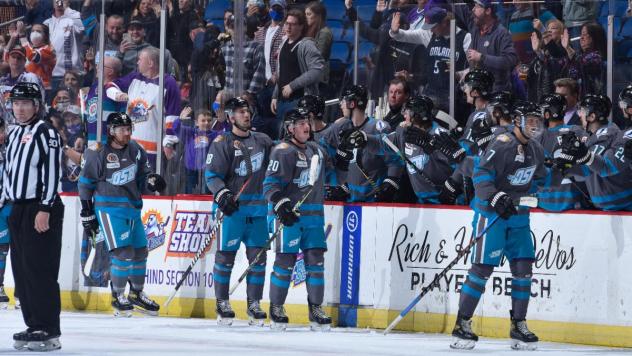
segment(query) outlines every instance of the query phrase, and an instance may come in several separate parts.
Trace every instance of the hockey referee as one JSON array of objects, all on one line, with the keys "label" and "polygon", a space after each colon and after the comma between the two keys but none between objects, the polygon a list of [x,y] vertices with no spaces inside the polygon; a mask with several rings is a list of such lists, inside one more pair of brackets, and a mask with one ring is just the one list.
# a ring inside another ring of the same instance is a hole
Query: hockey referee
[{"label": "hockey referee", "polygon": [[27,329],[13,335],[15,348],[36,351],[47,351],[62,348],[59,341],[60,331],[60,291],[58,280],[61,252],[61,242],[64,208],[58,193],[60,185],[62,148],[60,136],[50,124],[42,120],[40,113],[43,108],[41,92],[36,84],[21,81],[13,87],[9,96],[16,125],[10,129],[6,152],[2,200],[13,209],[8,219],[9,231],[12,237],[10,246],[12,267],[16,288],[19,292],[22,313]]}]

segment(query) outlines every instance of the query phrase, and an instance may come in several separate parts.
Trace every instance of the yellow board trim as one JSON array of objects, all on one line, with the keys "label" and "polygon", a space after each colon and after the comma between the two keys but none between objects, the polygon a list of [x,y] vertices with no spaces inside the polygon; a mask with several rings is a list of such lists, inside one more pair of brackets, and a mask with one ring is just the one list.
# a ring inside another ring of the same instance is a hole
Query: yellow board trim
[{"label": "yellow board trim", "polygon": [[[632,327],[581,323],[551,321],[529,320],[529,328],[543,341],[557,342],[614,347],[632,347]],[[455,322],[456,316],[434,313],[413,312],[406,316],[397,326],[397,330],[431,333],[450,333]],[[89,291],[61,291],[62,310],[75,311],[111,312],[111,296],[109,292]],[[215,299],[185,298],[174,298],[167,311],[161,309],[160,316],[207,318],[212,319],[216,318]],[[482,337],[507,338],[509,331],[509,318],[486,317],[477,316],[473,317],[473,330]],[[357,313],[358,328],[367,328],[384,329],[400,312],[393,310],[358,308]],[[307,305],[287,304],[286,311],[292,324],[308,324]],[[246,302],[236,300],[231,303],[238,319],[246,319]],[[335,324],[338,318],[338,308],[330,306],[324,308],[331,317]],[[167,297],[154,297],[161,306],[166,301]],[[263,301],[262,308],[268,311],[269,304]],[[7,295],[13,295],[13,288],[7,288]],[[11,304],[15,299],[11,298]]]}]

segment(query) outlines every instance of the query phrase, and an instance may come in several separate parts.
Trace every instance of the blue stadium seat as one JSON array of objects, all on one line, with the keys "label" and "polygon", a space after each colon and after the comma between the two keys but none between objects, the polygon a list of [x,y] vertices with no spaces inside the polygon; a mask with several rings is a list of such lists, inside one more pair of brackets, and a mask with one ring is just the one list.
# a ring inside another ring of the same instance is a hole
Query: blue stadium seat
[{"label": "blue stadium seat", "polygon": [[360,58],[362,58],[368,56],[372,51],[375,46],[373,43],[366,41],[362,41],[359,43],[358,56]]},{"label": "blue stadium seat", "polygon": [[375,11],[375,4],[371,5],[367,5],[359,6],[356,7],[358,13],[358,17],[363,20],[366,21],[370,21]]},{"label": "blue stadium seat", "polygon": [[331,1],[325,1],[323,2],[326,7],[327,11],[327,16],[328,20],[330,19],[337,20],[341,20],[345,17],[346,11],[344,4],[344,0],[335,0]]},{"label": "blue stadium seat", "polygon": [[205,9],[204,16],[204,20],[207,22],[212,22],[213,19],[223,18],[224,12],[227,8],[232,8],[233,6],[231,1],[227,0],[216,0],[208,3]]},{"label": "blue stadium seat", "polygon": [[344,64],[348,64],[351,60],[352,46],[349,42],[343,41],[333,41],[331,51],[330,60],[338,60]]}]

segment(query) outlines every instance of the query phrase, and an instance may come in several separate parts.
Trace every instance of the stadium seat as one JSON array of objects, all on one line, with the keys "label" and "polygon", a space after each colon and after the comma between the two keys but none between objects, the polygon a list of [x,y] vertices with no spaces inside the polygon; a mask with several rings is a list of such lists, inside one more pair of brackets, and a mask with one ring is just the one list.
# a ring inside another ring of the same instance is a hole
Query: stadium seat
[{"label": "stadium seat", "polygon": [[338,60],[344,64],[348,64],[351,60],[352,46],[349,42],[343,41],[333,41],[331,51],[330,60]]}]

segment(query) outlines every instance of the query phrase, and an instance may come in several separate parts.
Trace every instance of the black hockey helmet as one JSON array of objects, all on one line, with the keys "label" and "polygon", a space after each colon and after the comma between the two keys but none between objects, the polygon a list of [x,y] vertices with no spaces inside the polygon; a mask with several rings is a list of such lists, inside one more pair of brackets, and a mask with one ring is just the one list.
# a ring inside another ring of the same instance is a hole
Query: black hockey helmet
[{"label": "black hockey helmet", "polygon": [[565,97],[559,94],[554,93],[550,94],[543,95],[540,100],[540,104],[544,117],[547,111],[550,115],[548,119],[557,121],[559,120],[563,120],[565,114],[566,108],[567,103]]},{"label": "black hockey helmet", "polygon": [[11,90],[9,96],[9,100],[21,100],[19,99],[33,100],[33,102],[38,104],[41,102],[42,96],[40,87],[37,84],[29,82],[20,82],[15,84]]},{"label": "black hockey helmet", "polygon": [[580,110],[584,110],[586,117],[594,113],[598,121],[604,123],[608,122],[608,118],[610,114],[612,107],[611,100],[607,96],[603,95],[598,95],[588,94],[583,97],[580,103]]},{"label": "black hockey helmet", "polygon": [[467,86],[472,90],[476,90],[482,97],[487,98],[491,95],[493,88],[494,83],[494,79],[493,75],[490,71],[483,69],[471,69],[466,75],[463,81],[463,87]]},{"label": "black hockey helmet", "polygon": [[415,121],[419,124],[432,122],[433,117],[432,113],[434,106],[432,99],[427,96],[422,95],[418,96],[412,96],[407,99],[403,106],[403,111],[410,110],[411,112],[411,120]]},{"label": "black hockey helmet", "polygon": [[489,98],[489,102],[488,106],[492,109],[492,114],[494,109],[498,108],[502,111],[503,115],[508,117],[511,113],[513,104],[513,97],[511,93],[507,91],[499,91],[491,94]]},{"label": "black hockey helmet", "polygon": [[312,113],[317,119],[322,120],[325,110],[325,101],[321,96],[308,94],[299,99],[296,109],[301,113],[304,114]]},{"label": "black hockey helmet", "polygon": [[624,113],[628,109],[626,108],[632,107],[632,83],[630,83],[619,93],[619,97],[618,98],[619,102],[619,106]]},{"label": "black hockey helmet", "polygon": [[[359,109],[365,109],[368,103],[368,94],[367,90],[364,86],[360,85],[355,85],[346,89],[342,94],[341,101],[344,100],[346,103],[347,108],[352,109],[358,108]],[[350,103],[354,103],[354,105],[350,107]]]},{"label": "black hockey helmet", "polygon": [[[523,102],[519,109],[515,111],[514,123],[516,127],[518,127],[523,135],[528,138],[533,138],[538,136],[544,131],[544,122],[541,108],[537,104],[530,102]],[[537,121],[533,122],[535,118]]]},{"label": "black hockey helmet", "polygon": [[294,124],[301,120],[309,120],[309,115],[306,113],[301,113],[299,110],[293,109],[285,113],[284,121],[285,133],[284,139],[288,139],[292,137],[292,133],[289,130],[290,125]]},{"label": "black hockey helmet", "polygon": [[225,111],[228,116],[232,116],[232,112],[239,108],[247,108],[250,113],[252,112],[250,105],[246,100],[240,97],[236,97],[228,100],[225,105]]},{"label": "black hockey helmet", "polygon": [[118,112],[113,112],[108,115],[106,123],[109,129],[113,129],[117,127],[124,126],[133,126],[133,123],[131,119],[126,113]]}]

